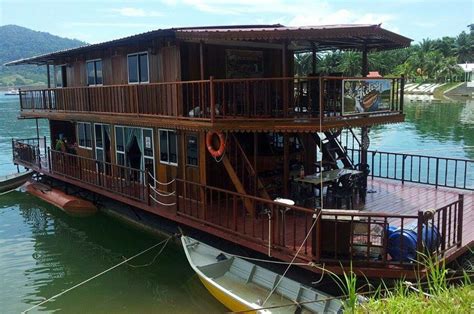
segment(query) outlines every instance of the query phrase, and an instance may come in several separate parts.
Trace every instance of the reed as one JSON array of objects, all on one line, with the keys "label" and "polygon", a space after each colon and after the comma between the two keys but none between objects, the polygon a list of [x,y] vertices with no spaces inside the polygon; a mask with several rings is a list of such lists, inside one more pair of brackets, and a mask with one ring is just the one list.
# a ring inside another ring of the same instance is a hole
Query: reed
[{"label": "reed", "polygon": [[[403,279],[397,280],[390,288],[383,280],[375,292],[371,293],[366,302],[356,305],[355,311],[353,310],[347,311],[353,313],[377,313],[381,312],[386,313],[400,313],[404,312],[409,313],[427,312],[432,313],[468,313],[472,311],[472,304],[474,304],[474,287],[471,280],[472,272],[463,271],[463,276],[449,277],[449,271],[445,263],[438,260],[435,256],[431,256],[427,254],[422,254],[422,258],[418,267],[426,269],[427,273],[426,277],[417,279],[414,284]],[[451,283],[452,279],[457,279],[456,283]]]}]

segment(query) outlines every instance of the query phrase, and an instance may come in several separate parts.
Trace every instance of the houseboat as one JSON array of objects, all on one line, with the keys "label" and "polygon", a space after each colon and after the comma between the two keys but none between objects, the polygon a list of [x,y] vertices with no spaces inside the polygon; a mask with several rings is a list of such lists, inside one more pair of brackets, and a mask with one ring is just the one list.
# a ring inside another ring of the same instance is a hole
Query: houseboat
[{"label": "houseboat", "polygon": [[[254,255],[289,263],[316,274],[327,270],[338,273],[351,269],[368,277],[413,277],[426,271],[418,262],[426,252],[450,262],[472,247],[474,236],[472,212],[473,202],[472,160],[371,151],[369,132],[371,126],[403,122],[404,77],[369,76],[368,53],[408,47],[412,40],[376,25],[335,25],[308,27],[287,27],[277,24],[160,29],[128,37],[14,61],[6,65],[34,64],[47,66],[48,88],[20,90],[20,119],[48,119],[51,139],[12,139],[13,162],[35,171],[58,186],[74,187],[92,196],[125,204],[137,212],[162,219],[212,239],[221,239]],[[361,52],[362,76],[346,78],[339,73],[317,73],[318,53],[347,50]],[[306,53],[312,55],[312,73],[304,77],[294,75],[294,54]]]}]

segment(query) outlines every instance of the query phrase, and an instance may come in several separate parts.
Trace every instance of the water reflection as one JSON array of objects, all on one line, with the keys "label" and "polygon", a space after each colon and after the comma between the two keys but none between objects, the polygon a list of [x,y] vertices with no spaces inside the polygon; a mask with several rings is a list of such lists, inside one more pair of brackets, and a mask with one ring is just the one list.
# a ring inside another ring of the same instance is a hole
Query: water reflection
[{"label": "water reflection", "polygon": [[[2,282],[0,286],[0,302],[3,312],[19,312],[88,278],[122,261],[124,256],[131,256],[161,240],[127,227],[108,217],[100,215],[85,219],[70,217],[60,211],[24,193],[14,192],[0,197],[0,277]],[[48,311],[64,310],[68,312],[168,312],[193,313],[199,312],[220,313],[225,310],[203,287],[189,266],[180,247],[171,243],[152,266],[140,268],[134,268],[124,265],[101,277],[42,306],[39,310]],[[131,263],[137,265],[150,262],[157,250],[135,260]]]},{"label": "water reflection", "polygon": [[371,136],[372,144],[371,149],[376,149],[388,151],[404,152],[408,152],[447,157],[467,158],[474,159],[474,100],[468,100],[463,102],[415,102],[405,101],[404,111],[406,115],[406,122],[399,124],[378,126],[372,128]]}]

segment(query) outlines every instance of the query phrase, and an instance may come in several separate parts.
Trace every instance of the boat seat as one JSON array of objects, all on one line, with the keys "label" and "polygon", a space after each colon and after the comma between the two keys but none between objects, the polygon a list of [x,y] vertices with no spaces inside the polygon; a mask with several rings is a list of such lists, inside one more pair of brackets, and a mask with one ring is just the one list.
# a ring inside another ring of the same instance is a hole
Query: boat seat
[{"label": "boat seat", "polygon": [[198,266],[197,268],[199,269],[210,278],[218,278],[222,276],[227,272],[228,272],[234,260],[234,256],[225,260],[222,260],[215,263],[203,266]]}]

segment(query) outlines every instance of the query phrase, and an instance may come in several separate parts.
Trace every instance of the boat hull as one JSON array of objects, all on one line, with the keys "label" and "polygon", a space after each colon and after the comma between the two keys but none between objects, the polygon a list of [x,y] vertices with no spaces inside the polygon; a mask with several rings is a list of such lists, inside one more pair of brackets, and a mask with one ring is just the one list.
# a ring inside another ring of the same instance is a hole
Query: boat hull
[{"label": "boat hull", "polygon": [[52,188],[43,184],[34,182],[35,183],[29,182],[26,186],[26,191],[31,194],[38,197],[43,200],[59,208],[65,212],[71,215],[76,216],[87,216],[95,214],[97,212],[97,208],[92,202],[79,198],[75,196],[69,195],[60,190]]},{"label": "boat hull", "polygon": [[236,312],[246,311],[246,313],[257,313],[254,309],[248,306],[244,303],[235,298],[229,294],[225,291],[216,286],[208,280],[202,276],[198,275],[199,279],[212,296],[216,299],[231,311]]},{"label": "boat hull", "polygon": [[31,171],[27,171],[27,172],[20,173],[8,176],[2,177],[0,179],[0,193],[4,193],[15,189],[21,186],[31,177],[32,173]]}]

